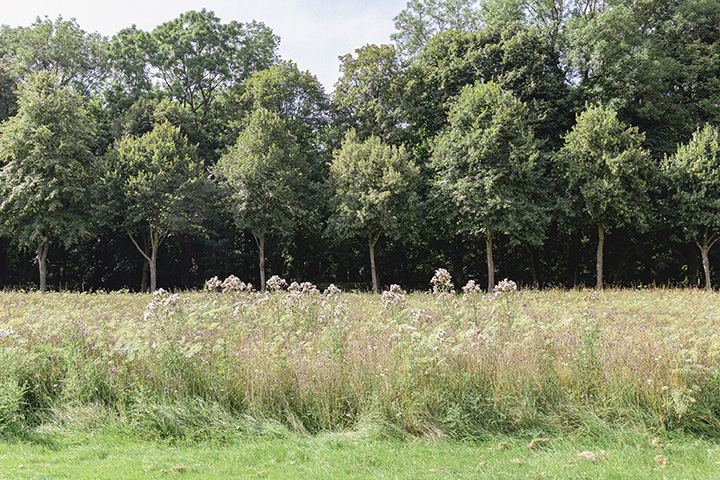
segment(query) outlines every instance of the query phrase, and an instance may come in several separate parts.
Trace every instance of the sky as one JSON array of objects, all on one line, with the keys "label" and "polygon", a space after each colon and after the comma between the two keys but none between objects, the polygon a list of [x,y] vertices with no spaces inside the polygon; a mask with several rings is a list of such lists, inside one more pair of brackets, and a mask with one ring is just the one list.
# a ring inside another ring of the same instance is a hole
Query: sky
[{"label": "sky", "polygon": [[112,36],[120,30],[135,25],[142,30],[151,31],[158,25],[176,18],[182,13],[203,8],[212,11],[225,23],[232,21],[247,22],[254,20],[263,22],[281,38],[279,52],[281,59],[294,61],[302,71],[308,71],[317,76],[329,94],[339,76],[339,56],[350,53],[367,44],[391,43],[390,34],[395,32],[393,18],[405,8],[408,0],[161,0],[19,0],[5,3],[0,14],[0,24],[12,26],[30,26],[38,16],[55,19],[60,15],[66,19],[75,18],[79,26],[87,32],[97,32],[105,36]]}]

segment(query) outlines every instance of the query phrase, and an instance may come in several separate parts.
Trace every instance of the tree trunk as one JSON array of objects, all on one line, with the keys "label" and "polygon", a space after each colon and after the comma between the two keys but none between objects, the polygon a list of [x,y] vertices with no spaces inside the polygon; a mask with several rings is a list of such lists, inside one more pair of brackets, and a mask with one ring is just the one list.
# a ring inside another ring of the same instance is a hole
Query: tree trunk
[{"label": "tree trunk", "polygon": [[44,238],[39,242],[36,259],[37,257],[39,272],[39,288],[40,292],[46,292],[47,270],[47,257],[49,245],[49,240]]},{"label": "tree trunk", "polygon": [[[141,248],[132,234],[128,234],[132,242],[148,263],[150,278],[150,288],[151,292],[157,291],[157,258],[159,247],[167,234],[158,232],[152,228],[150,228],[149,239],[143,239],[143,242],[146,248]],[[146,252],[149,246],[150,252]]]},{"label": "tree trunk", "polygon": [[708,254],[710,247],[706,245],[701,245],[697,244],[701,252],[703,268],[705,277],[705,289],[710,290],[712,289],[710,273],[710,269],[709,256]]},{"label": "tree trunk", "polygon": [[151,238],[152,245],[151,248],[151,253],[149,262],[150,280],[150,288],[151,292],[155,292],[157,289],[157,255],[159,244],[155,239]]},{"label": "tree trunk", "polygon": [[597,259],[596,266],[597,271],[596,288],[598,290],[602,290],[603,286],[603,253],[605,236],[603,227],[600,225],[598,225],[598,243],[596,259]]},{"label": "tree trunk", "polygon": [[260,284],[260,289],[263,294],[266,290],[265,267],[265,242],[264,235],[259,237],[255,237],[258,246],[259,252],[259,262]]},{"label": "tree trunk", "polygon": [[709,228],[707,226],[704,233],[702,245],[696,238],[696,244],[701,252],[704,273],[705,275],[705,289],[709,291],[712,287],[710,274],[709,251],[712,246],[720,239],[720,235],[716,233],[711,235]]},{"label": "tree trunk", "polygon": [[373,293],[378,295],[379,291],[378,280],[375,261],[375,246],[379,238],[380,234],[379,232],[375,237],[372,233],[369,236],[369,250],[371,269],[371,274]]},{"label": "tree trunk", "polygon": [[488,292],[491,293],[493,292],[495,286],[494,277],[494,264],[492,248],[492,233],[491,228],[488,224],[486,227],[486,253],[487,257],[488,277]]}]

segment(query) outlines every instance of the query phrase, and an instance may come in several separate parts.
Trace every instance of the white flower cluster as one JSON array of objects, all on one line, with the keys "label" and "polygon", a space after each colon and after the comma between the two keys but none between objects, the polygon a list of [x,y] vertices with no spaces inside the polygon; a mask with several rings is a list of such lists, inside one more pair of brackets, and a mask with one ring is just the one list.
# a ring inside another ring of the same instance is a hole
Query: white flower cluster
[{"label": "white flower cluster", "polygon": [[277,275],[273,275],[270,279],[267,280],[266,285],[266,289],[272,292],[277,292],[287,287],[287,282],[282,278]]},{"label": "white flower cluster", "polygon": [[320,293],[316,286],[310,282],[303,282],[299,284],[296,282],[292,282],[288,288],[289,292],[305,294],[318,294]]},{"label": "white flower cluster", "polygon": [[223,293],[228,293],[246,291],[250,292],[253,288],[252,284],[243,282],[233,275],[231,275],[221,282],[217,276],[207,280],[206,284],[208,291],[212,292],[216,291],[220,291]]},{"label": "white flower cluster", "polygon": [[494,293],[514,292],[518,292],[517,284],[513,281],[506,278],[497,284],[494,288]]},{"label": "white flower cluster", "polygon": [[483,289],[473,280],[469,280],[465,286],[462,289],[465,296],[482,293]]},{"label": "white flower cluster", "polygon": [[451,275],[446,269],[442,268],[436,270],[434,275],[431,280],[431,284],[433,285],[433,294],[437,295],[449,293],[453,294],[455,293]]},{"label": "white flower cluster", "polygon": [[144,319],[146,320],[155,315],[163,315],[167,316],[174,313],[176,305],[180,301],[180,297],[177,293],[171,294],[167,291],[161,288],[153,293],[154,297],[152,301],[145,306]]},{"label": "white flower cluster", "polygon": [[406,300],[406,294],[404,290],[398,285],[392,284],[388,291],[383,291],[381,300],[385,308],[389,309],[404,303]]},{"label": "white flower cluster", "polygon": [[328,297],[331,297],[335,295],[339,295],[342,291],[342,290],[333,284],[331,284],[324,290],[324,295]]}]

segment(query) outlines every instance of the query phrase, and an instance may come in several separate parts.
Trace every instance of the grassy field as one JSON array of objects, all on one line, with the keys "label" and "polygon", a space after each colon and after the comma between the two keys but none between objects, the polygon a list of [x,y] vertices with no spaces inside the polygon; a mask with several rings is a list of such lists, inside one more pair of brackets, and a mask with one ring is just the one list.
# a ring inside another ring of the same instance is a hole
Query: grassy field
[{"label": "grassy field", "polygon": [[491,441],[473,442],[380,439],[367,432],[346,432],[304,437],[298,435],[253,437],[222,445],[206,442],[189,445],[181,445],[143,440],[118,433],[101,435],[71,434],[54,435],[44,441],[0,442],[0,479],[81,479],[196,478],[201,479],[258,478],[367,479],[371,478],[426,479],[634,479],[716,479],[720,473],[720,448],[711,442],[687,438],[665,439],[660,445],[655,439],[628,433],[596,443],[588,443],[579,438],[552,439],[536,448],[528,448],[529,443],[518,438],[498,436]]},{"label": "grassy field", "polygon": [[[71,466],[117,472],[119,463],[130,462],[140,478],[179,474],[221,478],[249,475],[286,476],[290,465],[309,469],[313,478],[470,478],[481,472],[487,478],[589,478],[711,478],[720,471],[716,442],[720,435],[720,297],[717,293],[694,290],[516,291],[510,284],[490,296],[469,285],[456,295],[445,278],[437,280],[433,292],[405,293],[396,286],[381,295],[319,291],[307,283],[267,294],[243,291],[238,281],[212,291],[156,295],[0,292],[0,433],[7,439],[0,454],[0,478],[73,478]],[[594,453],[595,461],[576,457],[584,449]],[[83,478],[105,478],[99,470]]]}]

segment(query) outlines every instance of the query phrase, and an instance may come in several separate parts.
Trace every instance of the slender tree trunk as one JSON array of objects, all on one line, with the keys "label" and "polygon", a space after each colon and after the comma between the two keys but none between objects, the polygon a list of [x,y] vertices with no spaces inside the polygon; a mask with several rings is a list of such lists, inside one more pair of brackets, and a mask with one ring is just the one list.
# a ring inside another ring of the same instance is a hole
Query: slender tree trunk
[{"label": "slender tree trunk", "polygon": [[488,292],[491,293],[493,292],[495,286],[494,277],[494,264],[492,248],[492,232],[491,228],[488,224],[486,227],[486,253],[487,257],[488,277]]},{"label": "slender tree trunk", "polygon": [[709,251],[714,244],[720,238],[717,234],[711,235],[710,234],[709,228],[706,227],[703,238],[703,243],[701,244],[696,238],[696,244],[701,252],[704,273],[705,275],[705,289],[709,291],[712,287],[710,272]]},{"label": "slender tree trunk", "polygon": [[157,255],[159,246],[159,242],[155,239],[151,238],[152,245],[151,246],[151,253],[149,262],[150,280],[150,286],[151,292],[155,292],[157,289]]},{"label": "slender tree trunk", "polygon": [[258,237],[255,236],[256,243],[258,247],[259,262],[260,284],[260,289],[263,294],[266,290],[265,267],[265,240],[264,235]]},{"label": "slender tree trunk", "polygon": [[705,278],[705,289],[710,290],[712,289],[710,273],[710,267],[708,251],[709,253],[709,247],[705,245],[698,245],[701,251],[702,261]]},{"label": "slender tree trunk", "polygon": [[37,257],[39,272],[39,288],[40,292],[46,292],[47,270],[47,257],[49,245],[49,240],[44,238],[39,242],[36,259]]},{"label": "slender tree trunk", "polygon": [[374,235],[371,233],[369,236],[369,250],[371,269],[372,287],[375,294],[379,293],[378,279],[377,275],[375,259],[375,246],[379,238],[380,234]]},{"label": "slender tree trunk", "polygon": [[602,290],[603,286],[603,253],[605,236],[603,227],[600,225],[598,225],[598,243],[596,259],[596,267],[597,271],[596,288],[598,290]]},{"label": "slender tree trunk", "polygon": [[[144,239],[145,248],[140,247],[132,234],[128,234],[132,242],[148,263],[150,278],[150,290],[153,292],[157,290],[157,259],[159,247],[163,241],[167,234],[150,228],[149,239]],[[149,245],[150,252],[147,251]]]}]

